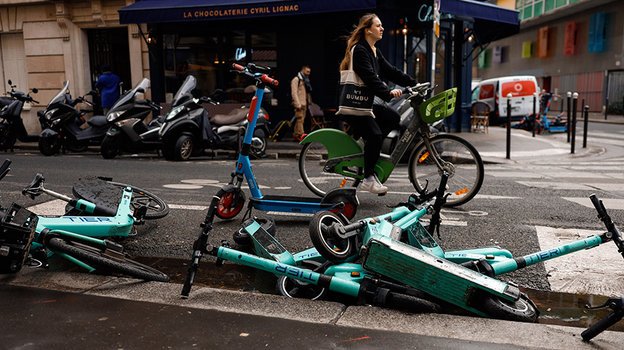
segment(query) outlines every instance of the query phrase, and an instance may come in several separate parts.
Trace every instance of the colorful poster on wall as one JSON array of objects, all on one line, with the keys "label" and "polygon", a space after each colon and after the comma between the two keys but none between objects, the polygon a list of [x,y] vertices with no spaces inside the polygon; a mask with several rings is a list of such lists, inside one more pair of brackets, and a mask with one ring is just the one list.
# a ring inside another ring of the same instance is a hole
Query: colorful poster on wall
[{"label": "colorful poster on wall", "polygon": [[547,57],[548,55],[549,39],[549,28],[547,27],[543,27],[538,29],[537,48],[536,53],[536,57],[541,58]]},{"label": "colorful poster on wall", "polygon": [[606,42],[606,12],[597,12],[599,13],[592,14],[590,18],[589,37],[588,48],[588,52],[602,52],[605,50]]},{"label": "colorful poster on wall", "polygon": [[564,50],[563,55],[574,55],[576,51],[576,45],[577,25],[575,21],[570,21],[565,24],[564,45]]},{"label": "colorful poster on wall", "polygon": [[526,41],[522,43],[522,58],[528,58],[532,57],[532,41]]}]

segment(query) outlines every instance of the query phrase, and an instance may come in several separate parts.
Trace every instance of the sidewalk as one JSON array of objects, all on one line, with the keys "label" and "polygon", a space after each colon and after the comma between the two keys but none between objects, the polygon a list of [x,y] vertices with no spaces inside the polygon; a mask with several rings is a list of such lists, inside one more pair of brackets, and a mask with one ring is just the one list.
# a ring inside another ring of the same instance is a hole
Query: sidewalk
[{"label": "sidewalk", "polygon": [[624,333],[606,331],[587,344],[580,339],[581,328],[541,324],[532,324],[444,314],[416,314],[369,306],[346,306],[340,303],[286,298],[280,296],[194,286],[188,299],[179,298],[182,285],[173,283],[145,282],[131,279],[65,272],[54,272],[41,269],[24,268],[18,275],[0,275],[0,306],[4,312],[0,341],[9,348],[22,348],[26,343],[36,348],[94,348],[147,348],[153,345],[162,348],[261,348],[308,349],[331,348],[408,348],[469,349],[527,348],[532,349],[621,349]]}]

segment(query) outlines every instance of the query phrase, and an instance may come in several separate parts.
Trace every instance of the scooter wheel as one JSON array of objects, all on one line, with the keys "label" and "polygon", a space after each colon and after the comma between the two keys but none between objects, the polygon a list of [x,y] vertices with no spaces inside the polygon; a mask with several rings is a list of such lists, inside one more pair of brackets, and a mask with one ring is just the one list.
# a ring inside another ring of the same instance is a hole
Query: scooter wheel
[{"label": "scooter wheel", "polygon": [[491,317],[499,319],[523,322],[537,322],[539,312],[534,303],[530,300],[526,294],[522,293],[518,300],[511,302],[492,295],[488,295],[484,296],[481,305],[482,310]]},{"label": "scooter wheel", "polygon": [[217,197],[219,197],[219,201],[217,206],[216,215],[220,218],[226,220],[234,218],[242,209],[244,205],[245,201],[245,195],[243,191],[239,188],[235,188],[227,190],[222,189],[217,193]]},{"label": "scooter wheel", "polygon": [[314,246],[321,255],[328,260],[337,263],[344,262],[356,252],[356,240],[354,236],[344,239],[337,236],[329,230],[332,224],[345,225],[347,224],[341,215],[328,211],[316,212],[310,224],[309,231],[311,240]]},{"label": "scooter wheel", "polygon": [[[327,289],[323,287],[286,276],[279,276],[277,283],[277,291],[283,296],[291,298],[299,298],[313,300],[319,300],[324,298],[327,293]],[[305,262],[301,267],[308,269],[313,270],[318,266]]]}]

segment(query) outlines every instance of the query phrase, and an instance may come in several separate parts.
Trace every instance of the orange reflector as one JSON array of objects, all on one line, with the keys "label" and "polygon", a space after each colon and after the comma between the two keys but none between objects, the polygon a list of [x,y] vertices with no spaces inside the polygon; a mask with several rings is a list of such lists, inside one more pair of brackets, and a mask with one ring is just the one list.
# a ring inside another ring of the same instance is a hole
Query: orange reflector
[{"label": "orange reflector", "polygon": [[418,162],[421,163],[427,159],[429,155],[429,152],[426,152],[419,158]]},{"label": "orange reflector", "polygon": [[353,272],[351,272],[351,277],[360,277],[360,273],[355,271]]},{"label": "orange reflector", "polygon": [[344,187],[347,181],[346,179],[343,179],[340,185],[339,186],[340,188]]},{"label": "orange reflector", "polygon": [[467,193],[469,190],[468,188],[464,188],[464,189],[458,191],[453,194],[458,195],[459,195]]},{"label": "orange reflector", "polygon": [[240,162],[238,165],[238,170],[241,170],[242,169],[242,165]]}]

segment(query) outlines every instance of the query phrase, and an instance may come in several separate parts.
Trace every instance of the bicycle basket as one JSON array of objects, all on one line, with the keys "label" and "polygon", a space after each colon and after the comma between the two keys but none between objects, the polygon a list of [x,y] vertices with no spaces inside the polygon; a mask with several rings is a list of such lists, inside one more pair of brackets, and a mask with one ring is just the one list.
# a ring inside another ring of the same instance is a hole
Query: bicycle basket
[{"label": "bicycle basket", "polygon": [[0,222],[0,273],[15,273],[19,271],[27,258],[38,221],[38,216],[29,211],[14,203],[13,203],[10,208],[3,213]]},{"label": "bicycle basket", "polygon": [[454,113],[456,98],[457,88],[452,88],[436,95],[422,103],[419,108],[420,115],[423,121],[430,124],[443,119]]}]

